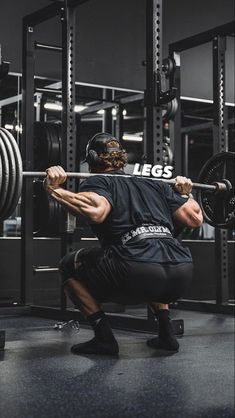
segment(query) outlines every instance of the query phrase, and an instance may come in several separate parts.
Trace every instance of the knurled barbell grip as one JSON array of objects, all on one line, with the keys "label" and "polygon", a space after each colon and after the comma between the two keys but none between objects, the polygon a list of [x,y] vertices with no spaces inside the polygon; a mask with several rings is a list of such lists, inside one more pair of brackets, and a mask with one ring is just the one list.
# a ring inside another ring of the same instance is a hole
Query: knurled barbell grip
[{"label": "knurled barbell grip", "polygon": [[[117,174],[101,173],[100,175],[103,176],[111,176],[131,178],[132,177],[144,179],[149,179],[153,180],[166,182],[166,183],[174,185],[175,183],[175,179],[169,179],[157,178],[140,176],[136,176],[125,174]],[[213,185],[198,183],[193,183],[193,188],[198,189],[208,190],[215,191],[226,191],[227,189],[226,184],[217,182],[217,185]],[[91,178],[89,177],[97,176],[99,174],[96,173],[90,173],[72,172],[68,172],[66,177],[78,178],[82,179]],[[46,177],[47,173],[45,172],[23,172],[23,177],[30,177],[37,178],[42,177],[42,178]]]}]

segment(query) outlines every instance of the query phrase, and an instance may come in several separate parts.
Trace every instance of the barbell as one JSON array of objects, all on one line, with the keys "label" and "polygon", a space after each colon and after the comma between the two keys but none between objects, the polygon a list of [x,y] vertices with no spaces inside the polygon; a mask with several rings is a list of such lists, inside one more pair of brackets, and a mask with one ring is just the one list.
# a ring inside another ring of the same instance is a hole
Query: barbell
[{"label": "barbell", "polygon": [[[193,188],[200,190],[199,199],[206,221],[215,227],[228,228],[234,224],[235,214],[234,175],[234,170],[235,154],[231,152],[224,152],[215,155],[204,165],[198,179],[204,183],[193,183]],[[46,172],[35,171],[31,172],[23,171],[20,151],[13,135],[4,128],[0,128],[0,221],[7,219],[15,210],[19,200],[22,190],[23,178],[45,178]],[[84,179],[98,175],[93,173],[68,172],[67,176],[73,178]],[[175,184],[175,179],[168,179],[148,177],[148,179],[166,182],[171,185]],[[134,178],[145,178],[142,176],[136,176],[125,174],[115,174],[115,176]],[[102,173],[101,176],[109,176],[114,174]]]}]

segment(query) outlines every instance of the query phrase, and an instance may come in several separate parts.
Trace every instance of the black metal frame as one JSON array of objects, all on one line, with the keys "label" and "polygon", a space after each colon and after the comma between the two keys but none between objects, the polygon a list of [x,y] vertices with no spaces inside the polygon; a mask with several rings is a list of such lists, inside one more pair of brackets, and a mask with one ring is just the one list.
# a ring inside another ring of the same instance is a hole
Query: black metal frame
[{"label": "black metal frame", "polygon": [[147,0],[146,3],[146,84],[145,99],[146,113],[145,111],[146,125],[145,152],[149,164],[161,164],[163,155],[163,134],[162,111],[162,107],[160,103],[159,88],[162,70],[162,47],[163,43],[162,18],[163,11],[162,0]]},{"label": "black metal frame", "polygon": [[[23,124],[22,153],[25,170],[32,171],[33,165],[33,142],[28,140],[33,137],[34,109],[34,56],[36,48],[49,49],[56,52],[60,51],[60,47],[47,46],[37,43],[34,38],[34,26],[56,16],[61,17],[62,27],[62,101],[63,111],[62,115],[63,127],[63,133],[62,146],[65,151],[63,165],[70,171],[75,171],[76,146],[75,115],[73,110],[75,103],[75,76],[74,72],[75,60],[75,39],[73,35],[75,28],[75,7],[89,0],[64,0],[64,2],[58,1],[25,17],[23,21]],[[147,139],[146,144],[147,157],[150,163],[157,163],[162,161],[163,136],[162,119],[162,108],[157,86],[162,64],[162,0],[147,0],[147,86],[145,94]],[[33,217],[32,184],[31,179],[25,179],[22,201],[22,248],[21,259],[22,263],[21,274],[21,303],[31,305],[32,314],[63,318],[67,317],[75,319],[75,313],[66,310],[66,302],[63,292],[61,296],[61,309],[56,309],[51,308],[32,306],[33,251],[33,228],[32,221]],[[125,315],[116,315],[112,325],[122,328],[137,329],[149,332],[153,325],[152,314],[148,311],[148,321],[138,318],[131,320]],[[68,219],[64,215],[62,233],[63,237],[61,241],[62,253],[71,250],[68,238]],[[125,102],[125,97],[119,104],[119,109],[117,121],[119,137],[122,137],[123,126],[122,107]],[[180,130],[180,120],[178,115],[172,126],[175,140],[177,144]],[[177,61],[176,71],[170,82],[179,87],[180,79],[179,72],[181,67]],[[177,334],[182,334],[182,323],[173,322],[178,330]],[[171,44],[170,55],[176,59],[175,50]],[[69,189],[74,190],[74,181],[70,180],[68,184]],[[142,95],[137,95],[137,100],[142,99]],[[180,87],[177,93],[180,97]],[[175,128],[179,126],[178,133]],[[106,103],[109,108],[110,104]]]},{"label": "black metal frame", "polygon": [[[34,105],[34,75],[35,49],[49,49],[56,52],[62,52],[62,136],[62,144],[63,166],[70,171],[79,170],[76,166],[76,128],[74,108],[75,104],[75,38],[74,34],[75,26],[75,6],[85,1],[72,1],[64,0],[63,3],[58,1],[23,18],[23,44],[22,59],[23,63],[22,76],[22,121],[23,131],[21,147],[24,169],[29,170],[33,170]],[[22,225],[21,266],[21,293],[20,304],[32,303],[33,254],[33,182],[27,179],[24,183],[22,198]],[[42,44],[35,41],[34,34],[34,27],[45,21],[54,17],[57,16],[61,19],[62,29],[62,47],[58,47]],[[61,223],[62,227],[61,234],[61,253],[64,254],[70,249],[70,244],[68,240],[68,219],[66,215],[62,215]],[[69,190],[75,190],[75,181],[71,179],[67,181]],[[64,294],[61,294],[61,304],[63,310],[66,304]]]},{"label": "black metal frame", "polygon": [[[28,139],[33,137],[34,113],[34,61],[35,49],[44,49],[62,53],[62,145],[64,158],[63,165],[68,171],[75,171],[76,147],[76,125],[74,109],[75,101],[75,75],[74,71],[75,61],[75,39],[74,35],[75,25],[75,7],[85,1],[64,0],[64,3],[56,2],[49,6],[25,17],[23,21],[23,127],[22,153],[25,169],[33,171],[33,141]],[[77,314],[82,319],[78,313],[66,309],[66,299],[62,290],[61,295],[61,309],[48,308],[33,306],[32,301],[33,255],[33,188],[31,180],[25,180],[22,201],[22,219],[21,282],[21,304],[30,304],[32,314],[61,318],[75,318]],[[147,109],[148,127],[151,122],[148,150],[152,156],[152,146],[155,151],[155,160],[160,162],[162,153],[162,119],[160,107],[155,106],[156,98],[151,94],[156,80],[153,73],[147,88]],[[147,28],[150,20],[152,33],[148,32],[151,40],[151,46],[148,50],[151,57],[148,73],[160,69],[161,61],[162,40],[157,40],[161,27],[161,19],[158,15],[162,7],[161,0],[148,0],[149,9],[147,16]],[[59,15],[62,23],[62,48],[36,42],[34,38],[34,27],[42,22]],[[116,315],[114,319],[110,318],[113,326],[119,328],[133,329],[150,332],[156,330],[155,322],[149,313],[147,321],[142,318],[131,318],[124,315]],[[117,127],[118,135],[122,141],[123,125],[122,110],[124,103],[143,99],[143,94],[128,98],[119,101],[119,111],[117,117]],[[66,215],[64,215],[62,225],[61,253],[64,254],[71,250],[68,238],[68,232]],[[183,320],[175,320],[173,324],[178,335],[183,335]],[[68,183],[68,189],[73,190],[75,185],[74,180],[70,179]],[[114,105],[113,97],[109,97],[111,103],[105,103],[107,109]],[[104,125],[110,128],[110,113],[109,120],[104,121]],[[154,15],[157,19],[152,18],[150,11],[154,11]],[[154,137],[158,137],[158,142],[154,141]],[[95,106],[91,106],[93,111]]]},{"label": "black metal frame", "polygon": [[[233,21],[228,23],[191,37],[176,42],[169,45],[169,56],[176,60],[176,71],[170,79],[170,84],[177,87],[177,94],[180,98],[180,52],[210,42],[212,43],[213,59],[213,91],[214,113],[214,119],[212,123],[202,124],[203,127],[207,126],[213,129],[213,134],[214,154],[223,151],[228,151],[228,131],[227,108],[225,104],[225,64],[226,36],[234,34],[235,22]],[[215,229],[215,249],[216,271],[216,301],[211,303],[206,301],[181,301],[177,304],[179,308],[219,312],[222,313],[232,313],[234,306],[228,303],[229,294],[228,287],[228,254],[227,235],[227,230]],[[170,133],[173,140],[173,144],[176,163],[176,174],[187,171],[185,161],[187,160],[185,144],[184,145],[185,137],[182,132],[186,133],[192,130],[192,127],[181,129],[181,113],[179,108],[175,120],[170,122]]]}]

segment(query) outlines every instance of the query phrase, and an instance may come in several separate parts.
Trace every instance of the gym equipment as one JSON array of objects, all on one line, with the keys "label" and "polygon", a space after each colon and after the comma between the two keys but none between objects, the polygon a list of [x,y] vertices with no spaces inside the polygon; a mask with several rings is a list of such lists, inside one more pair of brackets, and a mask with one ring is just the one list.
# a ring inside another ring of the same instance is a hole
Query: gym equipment
[{"label": "gym equipment", "polygon": [[34,236],[44,236],[53,237],[57,236],[59,232],[61,207],[57,202],[46,193],[43,187],[42,181],[34,181],[33,203],[34,211],[34,217],[33,215],[34,223]]},{"label": "gym equipment", "polygon": [[235,175],[234,153],[230,152],[223,152],[215,155],[208,160],[202,168],[199,177],[199,181],[208,184],[219,181],[222,178],[225,185],[227,182],[227,192],[222,194],[217,192],[213,193],[209,190],[199,190],[199,203],[203,211],[206,222],[213,226],[215,225],[221,228],[227,228],[228,225],[234,224],[235,216],[235,195],[234,191]]},{"label": "gym equipment", "polygon": [[173,100],[169,101],[166,106],[166,109],[163,110],[162,114],[164,121],[167,121],[174,120],[175,117],[178,109],[178,102],[176,98],[173,98]]},{"label": "gym equipment", "polygon": [[[193,188],[206,192],[206,194],[202,194],[200,200],[203,212],[206,214],[206,220],[212,225],[217,227],[228,228],[234,223],[235,216],[234,209],[235,202],[234,191],[234,173],[231,168],[234,167],[235,154],[231,152],[227,153],[220,153],[212,157],[204,167],[200,175],[200,179],[205,179],[206,184],[200,183],[193,183]],[[23,177],[42,178],[46,177],[46,172],[23,172],[21,157],[18,146],[13,136],[5,128],[0,128],[0,180],[1,185],[0,194],[0,220],[7,219],[15,209],[21,193]],[[98,174],[93,173],[77,173],[69,172],[67,174],[68,178],[72,178],[84,179]],[[149,178],[153,181],[164,181],[171,185],[175,185],[175,179]],[[132,178],[132,175],[120,175],[116,174],[116,176]],[[109,176],[112,174],[104,173],[101,176]],[[208,197],[204,199],[203,196]]]},{"label": "gym equipment", "polygon": [[35,122],[34,127],[34,170],[44,170],[50,166],[57,165],[61,165],[61,124],[49,122]]},{"label": "gym equipment", "polygon": [[167,78],[175,72],[176,65],[175,60],[170,57],[166,57],[168,58],[164,58],[162,62],[162,69],[166,77]]},{"label": "gym equipment", "polygon": [[170,138],[166,136],[164,136],[163,141],[163,165],[173,165],[173,162],[174,158],[172,150],[170,146]]}]

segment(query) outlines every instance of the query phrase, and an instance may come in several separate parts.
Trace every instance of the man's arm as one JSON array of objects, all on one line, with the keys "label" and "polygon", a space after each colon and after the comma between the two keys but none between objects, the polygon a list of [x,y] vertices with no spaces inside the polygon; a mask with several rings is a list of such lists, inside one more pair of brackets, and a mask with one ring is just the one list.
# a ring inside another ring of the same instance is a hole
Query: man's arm
[{"label": "man's arm", "polygon": [[111,210],[111,206],[106,198],[96,193],[92,192],[87,192],[75,193],[64,189],[59,186],[66,181],[66,174],[60,166],[50,167],[47,171],[47,177],[44,182],[44,187],[47,192],[60,204],[67,210],[75,216],[80,215],[85,216],[90,222],[95,223],[102,223],[108,215]]},{"label": "man's arm", "polygon": [[189,197],[190,193],[192,189],[192,184],[191,180],[185,177],[179,176],[176,179],[176,183],[174,188],[182,197],[186,197],[189,199],[184,204],[174,211],[172,217],[180,223],[190,228],[196,228],[200,227],[203,221],[203,217],[201,209],[197,202],[193,198]]},{"label": "man's arm", "polygon": [[203,216],[200,207],[197,202],[193,199],[189,197],[188,201],[179,208],[173,213],[173,218],[182,224],[190,228],[196,228],[200,227],[203,221]]}]

